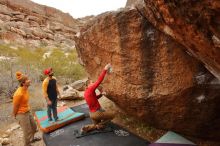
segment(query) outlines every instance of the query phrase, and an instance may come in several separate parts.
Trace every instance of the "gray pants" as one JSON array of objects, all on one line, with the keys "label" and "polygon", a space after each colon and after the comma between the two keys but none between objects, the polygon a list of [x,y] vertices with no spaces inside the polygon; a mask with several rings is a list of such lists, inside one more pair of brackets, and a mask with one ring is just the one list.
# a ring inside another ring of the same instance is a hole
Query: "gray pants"
[{"label": "gray pants", "polygon": [[30,112],[25,112],[27,113],[17,114],[16,118],[21,127],[21,128],[23,132],[24,146],[30,146],[32,139],[33,141],[34,135],[37,131],[37,127],[33,117]]},{"label": "gray pants", "polygon": [[58,119],[57,112],[57,100],[52,100],[52,102],[51,100],[52,104],[47,106],[48,107],[47,111],[48,115],[48,119],[52,119],[51,113],[53,113],[53,117],[56,121]]}]

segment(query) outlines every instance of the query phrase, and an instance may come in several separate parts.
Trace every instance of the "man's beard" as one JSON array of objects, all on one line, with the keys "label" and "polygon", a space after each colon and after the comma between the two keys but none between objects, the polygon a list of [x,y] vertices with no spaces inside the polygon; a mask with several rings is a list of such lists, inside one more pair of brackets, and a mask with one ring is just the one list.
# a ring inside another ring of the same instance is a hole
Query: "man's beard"
[{"label": "man's beard", "polygon": [[53,73],[48,76],[52,77],[54,74]]}]

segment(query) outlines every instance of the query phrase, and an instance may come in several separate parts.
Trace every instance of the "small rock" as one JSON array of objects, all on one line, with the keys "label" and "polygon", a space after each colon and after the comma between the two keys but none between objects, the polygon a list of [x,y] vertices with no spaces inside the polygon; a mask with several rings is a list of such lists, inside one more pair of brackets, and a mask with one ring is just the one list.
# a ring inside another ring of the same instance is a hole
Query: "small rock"
[{"label": "small rock", "polygon": [[79,80],[74,82],[75,83],[70,84],[70,86],[74,89],[75,89],[79,91],[81,91],[85,90],[86,83],[87,79],[83,80]]},{"label": "small rock", "polygon": [[81,93],[80,95],[79,91],[76,90],[71,87],[69,87],[69,88],[62,92],[61,94],[61,98],[58,99],[65,100],[71,100],[78,99],[82,98]]},{"label": "small rock", "polygon": [[220,40],[217,36],[213,35],[212,38],[213,42],[215,47],[220,47]]},{"label": "small rock", "polygon": [[9,136],[9,134],[4,134],[3,133],[2,138],[8,138]]},{"label": "small rock", "polygon": [[10,129],[6,130],[7,133],[10,133],[15,130],[21,127],[16,123],[13,123]]},{"label": "small rock", "polygon": [[64,86],[63,89],[63,91],[65,91],[70,88],[68,86]]},{"label": "small rock", "polygon": [[6,145],[10,143],[9,139],[7,138],[0,138],[0,144],[2,145]]},{"label": "small rock", "polygon": [[57,106],[60,107],[65,106],[67,104],[64,102],[59,102]]}]

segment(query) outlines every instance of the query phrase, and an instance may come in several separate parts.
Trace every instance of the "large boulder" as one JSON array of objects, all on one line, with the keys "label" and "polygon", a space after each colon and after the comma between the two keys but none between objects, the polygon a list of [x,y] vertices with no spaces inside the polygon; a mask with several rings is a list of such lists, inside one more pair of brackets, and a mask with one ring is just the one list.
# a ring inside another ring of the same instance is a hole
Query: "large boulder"
[{"label": "large boulder", "polygon": [[157,28],[163,32],[171,36],[175,40],[185,46],[185,50],[189,52],[195,57],[203,63],[208,70],[220,80],[220,18],[220,0],[197,0],[171,0],[167,1],[163,0],[146,0],[136,6],[143,16]]},{"label": "large boulder", "polygon": [[76,36],[76,45],[79,56],[91,79],[96,80],[101,71],[105,65],[110,62],[113,67],[113,74],[107,75],[103,83],[104,90],[107,91],[107,97],[116,103],[123,110],[129,114],[134,116],[157,128],[173,130],[184,134],[209,138],[218,139],[220,135],[220,127],[219,123],[220,119],[219,110],[220,97],[219,88],[214,88],[210,87],[215,83],[216,78],[211,74],[195,59],[185,52],[186,48],[167,35],[156,29],[137,9],[131,8],[118,11],[105,13],[96,17],[84,26]]}]

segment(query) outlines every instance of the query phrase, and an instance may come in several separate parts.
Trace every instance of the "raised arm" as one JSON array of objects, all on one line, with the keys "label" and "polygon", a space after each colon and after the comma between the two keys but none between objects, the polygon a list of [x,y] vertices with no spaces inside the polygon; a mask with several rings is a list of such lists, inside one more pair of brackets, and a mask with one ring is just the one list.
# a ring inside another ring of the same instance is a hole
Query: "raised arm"
[{"label": "raised arm", "polygon": [[106,72],[105,68],[99,76],[98,79],[92,86],[92,87],[94,90],[100,85],[103,80],[105,76],[107,71]]},{"label": "raised arm", "polygon": [[94,90],[100,85],[104,78],[107,72],[107,69],[108,71],[111,67],[110,63],[109,65],[108,63],[104,68],[102,72],[99,76],[98,80],[92,85],[92,87]]}]

